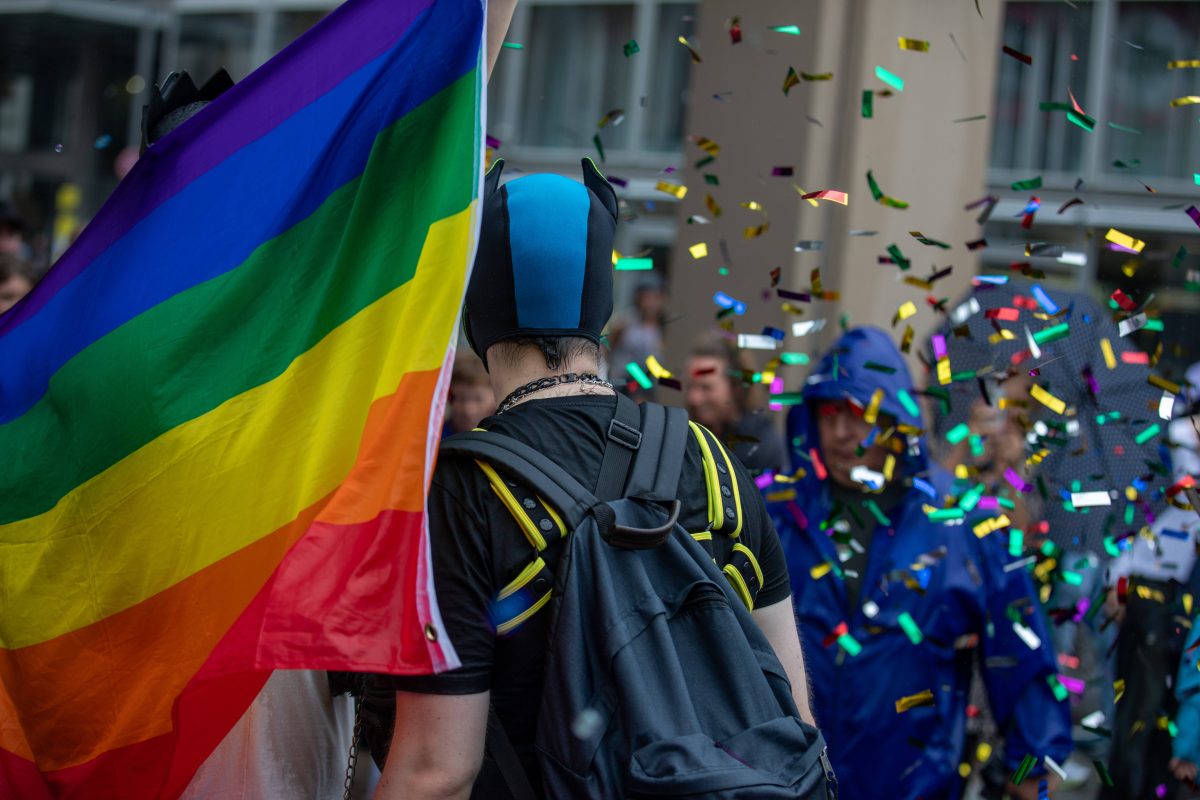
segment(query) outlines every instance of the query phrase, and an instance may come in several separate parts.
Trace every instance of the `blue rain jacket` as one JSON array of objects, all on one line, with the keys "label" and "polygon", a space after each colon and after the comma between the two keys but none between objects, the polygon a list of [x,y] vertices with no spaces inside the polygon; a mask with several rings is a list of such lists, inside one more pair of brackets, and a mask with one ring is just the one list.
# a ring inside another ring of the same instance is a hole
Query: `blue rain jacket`
[{"label": "blue rain jacket", "polygon": [[[1066,702],[1058,702],[1048,681],[1056,672],[1055,656],[1030,578],[1024,569],[1002,569],[1010,560],[1003,531],[981,539],[972,530],[973,524],[996,513],[988,510],[957,523],[931,523],[922,508],[927,501],[939,506],[941,496],[952,493],[952,476],[928,463],[922,442],[914,442],[902,464],[906,475],[922,478],[938,495],[938,501],[915,487],[889,514],[893,525],[876,527],[868,552],[859,608],[850,608],[842,579],[833,571],[814,579],[811,570],[824,562],[839,564],[833,541],[819,527],[833,509],[825,483],[799,454],[820,446],[807,402],[793,408],[787,421],[797,463],[806,467],[807,475],[794,485],[795,499],[777,500],[790,486],[778,483],[766,488],[768,506],[785,548],[816,719],[825,736],[844,800],[875,800],[876,798],[959,798],[963,782],[960,777],[974,636],[992,709],[1006,740],[1005,758],[1014,770],[1026,754],[1039,758],[1032,775],[1042,772],[1041,757],[1048,755],[1061,765],[1071,752],[1070,711]],[[804,398],[851,398],[866,407],[873,393],[881,387],[885,393],[880,410],[917,429],[923,427],[919,416],[909,414],[897,393],[903,388],[916,400],[906,363],[886,333],[873,327],[849,330],[816,368],[803,389]],[[837,643],[826,644],[840,622],[863,648],[853,657]],[[933,694],[933,704],[897,713],[897,700],[927,691]],[[918,646],[911,641],[898,620],[907,611],[925,638]],[[1033,650],[1018,635],[1010,615],[1016,615],[1042,644]],[[870,603],[879,608],[872,619],[863,611]],[[896,368],[893,375],[864,365]]]},{"label": "blue rain jacket", "polygon": [[1173,741],[1173,756],[1200,764],[1200,616],[1193,619],[1191,632],[1188,637],[1175,690],[1179,705],[1176,719],[1177,733]]}]

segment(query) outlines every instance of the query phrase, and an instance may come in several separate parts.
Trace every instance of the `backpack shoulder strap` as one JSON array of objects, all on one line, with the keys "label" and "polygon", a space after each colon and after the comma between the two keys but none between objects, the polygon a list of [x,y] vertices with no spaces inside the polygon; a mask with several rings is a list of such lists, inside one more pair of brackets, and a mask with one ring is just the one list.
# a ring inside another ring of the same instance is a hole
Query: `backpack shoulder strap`
[{"label": "backpack shoulder strap", "polygon": [[678,486],[687,444],[688,428],[686,411],[682,408],[666,407],[653,403],[644,403],[641,407],[641,422],[642,444],[634,460],[626,487],[625,496],[640,496],[662,501],[675,500],[678,493]]},{"label": "backpack shoulder strap", "polygon": [[724,532],[735,540],[740,536],[742,525],[742,503],[735,471],[729,454],[716,436],[706,428],[694,422],[688,421],[689,426],[700,447],[708,491],[708,517],[711,529]]}]

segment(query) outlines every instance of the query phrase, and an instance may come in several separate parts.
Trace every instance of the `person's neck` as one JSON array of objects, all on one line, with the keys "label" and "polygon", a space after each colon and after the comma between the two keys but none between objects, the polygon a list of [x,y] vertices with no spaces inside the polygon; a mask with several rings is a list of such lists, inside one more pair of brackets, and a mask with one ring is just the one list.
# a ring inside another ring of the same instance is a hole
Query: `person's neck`
[{"label": "person's neck", "polygon": [[[547,367],[543,356],[539,353],[531,353],[529,358],[524,359],[518,364],[493,365],[491,378],[496,397],[502,401],[518,388],[540,379],[569,374],[599,374],[599,364],[591,360],[575,360],[553,369]],[[557,384],[529,395],[528,399],[539,399],[588,394],[613,394],[613,389],[591,383],[574,382]],[[515,404],[524,402],[524,397]]]}]

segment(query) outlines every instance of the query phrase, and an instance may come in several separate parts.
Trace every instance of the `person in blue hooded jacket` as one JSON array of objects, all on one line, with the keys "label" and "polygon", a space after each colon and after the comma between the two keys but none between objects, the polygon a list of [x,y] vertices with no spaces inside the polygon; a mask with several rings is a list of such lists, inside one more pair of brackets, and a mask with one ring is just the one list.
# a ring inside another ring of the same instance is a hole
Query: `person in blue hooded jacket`
[{"label": "person in blue hooded jacket", "polygon": [[787,422],[800,477],[794,483],[777,482],[765,489],[771,514],[784,546],[818,722],[827,739],[843,800],[895,798],[953,799],[960,796],[967,699],[975,650],[995,717],[1006,738],[1005,757],[1013,775],[1027,755],[1035,761],[1022,784],[1009,788],[1014,797],[1037,798],[1039,781],[1057,782],[1053,768],[1071,753],[1069,707],[1055,697],[1055,659],[1031,582],[1024,569],[1009,569],[1001,505],[956,482],[926,457],[912,380],[904,360],[885,332],[868,326],[847,331],[811,374]]}]

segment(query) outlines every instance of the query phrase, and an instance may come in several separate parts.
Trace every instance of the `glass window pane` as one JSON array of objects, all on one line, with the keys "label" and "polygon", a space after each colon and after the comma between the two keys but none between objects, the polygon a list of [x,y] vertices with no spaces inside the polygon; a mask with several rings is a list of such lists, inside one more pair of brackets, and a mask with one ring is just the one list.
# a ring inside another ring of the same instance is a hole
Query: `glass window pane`
[{"label": "glass window pane", "polygon": [[[611,110],[622,109],[629,111],[629,94],[631,65],[623,53],[623,44],[632,38],[633,7],[629,5],[554,6],[533,6],[528,39],[522,52],[528,57],[518,136],[518,145],[591,148],[598,121]],[[600,132],[606,151],[628,147],[628,125],[609,125]]]},{"label": "glass window pane", "polygon": [[691,64],[689,52],[676,41],[680,35],[690,39],[693,34],[695,10],[694,4],[664,4],[657,12],[656,40],[646,54],[653,58],[645,110],[645,151],[678,152],[682,150],[688,86]]},{"label": "glass window pane", "polygon": [[990,163],[993,168],[1069,173],[1076,173],[1081,166],[1084,137],[1090,134],[1067,120],[1065,110],[1042,111],[1039,104],[1048,101],[1070,104],[1069,88],[1086,113],[1089,94],[1087,58],[1093,6],[1090,2],[1075,2],[1076,7],[1042,2],[1011,2],[1006,4],[1002,43],[1032,58],[1032,64],[1028,65],[1008,55],[999,54],[996,101],[992,119],[993,140]]},{"label": "glass window pane", "polygon": [[[1116,39],[1112,43],[1112,86],[1109,92],[1112,122],[1139,130],[1141,135],[1109,129],[1103,168],[1114,174],[1185,177],[1198,170],[1196,159],[1200,156],[1196,130],[1197,106],[1170,107],[1170,101],[1181,96],[1200,94],[1200,69],[1166,69],[1168,61],[1197,58],[1197,43],[1200,39],[1200,4],[1184,2],[1126,2],[1119,5]],[[1131,166],[1122,168],[1114,165],[1115,160]]]},{"label": "glass window pane", "polygon": [[254,26],[254,15],[247,13],[231,13],[227,14],[186,14],[181,17],[179,65],[165,65],[167,70],[186,69],[200,86],[221,67],[226,68],[235,81],[239,81],[249,73],[251,68],[251,54]]}]

